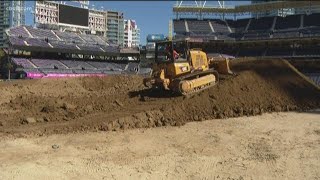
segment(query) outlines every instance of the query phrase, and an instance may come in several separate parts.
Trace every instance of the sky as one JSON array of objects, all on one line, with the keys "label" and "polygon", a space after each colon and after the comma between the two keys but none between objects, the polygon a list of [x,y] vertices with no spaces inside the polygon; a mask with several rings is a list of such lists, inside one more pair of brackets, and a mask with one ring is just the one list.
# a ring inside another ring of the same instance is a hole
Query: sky
[{"label": "sky", "polygon": [[[141,33],[140,39],[142,44],[145,44],[146,40],[146,36],[149,34],[163,34],[167,35],[169,31],[168,27],[169,25],[169,20],[174,17],[172,10],[173,7],[176,3],[176,1],[90,1],[90,8],[101,9],[102,6],[104,10],[114,10],[124,12],[124,19],[131,19],[136,20],[137,24],[140,29]],[[225,1],[225,6],[232,6],[242,4],[248,4],[250,1]],[[31,11],[26,11],[26,25],[33,25],[33,16]],[[33,7],[30,9],[34,9],[34,1],[27,1],[26,4],[27,7]],[[218,6],[218,1],[208,1],[206,5]],[[183,4],[193,4],[195,5],[194,1],[187,1]]]}]

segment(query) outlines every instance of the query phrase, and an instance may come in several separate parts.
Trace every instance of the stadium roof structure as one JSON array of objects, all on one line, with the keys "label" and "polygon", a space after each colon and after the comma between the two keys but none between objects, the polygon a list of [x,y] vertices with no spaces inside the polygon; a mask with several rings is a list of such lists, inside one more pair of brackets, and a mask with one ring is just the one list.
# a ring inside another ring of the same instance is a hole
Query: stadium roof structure
[{"label": "stadium roof structure", "polygon": [[233,14],[252,13],[263,12],[273,10],[292,8],[306,7],[310,7],[310,8],[315,5],[320,5],[320,1],[305,0],[303,1],[274,1],[262,3],[243,5],[241,5],[233,7],[227,7],[223,5],[225,4],[220,2],[222,1],[218,1],[220,6],[210,6],[206,5],[206,1],[202,1],[202,3],[196,3],[196,5],[192,6],[188,5],[184,5],[183,1],[178,1],[176,5],[173,8],[173,12],[176,14],[200,14],[198,13],[211,14],[209,13],[215,14],[219,13],[224,14]]}]

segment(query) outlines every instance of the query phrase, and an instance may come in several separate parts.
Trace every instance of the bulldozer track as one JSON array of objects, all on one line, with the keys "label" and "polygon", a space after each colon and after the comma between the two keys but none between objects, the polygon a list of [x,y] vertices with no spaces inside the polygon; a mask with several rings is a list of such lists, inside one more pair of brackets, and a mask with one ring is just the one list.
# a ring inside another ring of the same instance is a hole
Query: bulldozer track
[{"label": "bulldozer track", "polygon": [[205,90],[210,88],[216,85],[218,83],[214,82],[216,83],[209,83],[199,87],[195,88],[193,88],[195,89],[187,93],[181,92],[180,93],[184,96],[191,96]]},{"label": "bulldozer track", "polygon": [[[216,70],[212,69],[207,70],[209,71],[195,72],[178,78],[174,81],[179,81],[179,93],[183,95],[184,96],[189,96],[200,92],[216,85],[219,81],[219,74]],[[205,84],[199,87],[194,88],[193,90],[187,93],[182,91],[181,89],[181,85],[184,81],[194,79],[194,77],[201,76],[210,75],[208,74],[213,74],[216,78],[216,82],[212,83],[212,82]]]}]

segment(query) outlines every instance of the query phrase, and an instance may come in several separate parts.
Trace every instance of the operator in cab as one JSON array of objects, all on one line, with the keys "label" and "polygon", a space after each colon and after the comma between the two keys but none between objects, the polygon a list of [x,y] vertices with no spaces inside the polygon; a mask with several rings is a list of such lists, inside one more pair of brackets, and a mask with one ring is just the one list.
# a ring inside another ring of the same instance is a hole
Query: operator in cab
[{"label": "operator in cab", "polygon": [[[170,60],[171,58],[171,51],[172,47],[170,43],[166,48],[167,58],[167,60]],[[173,57],[174,59],[178,59],[180,55],[179,54],[176,50],[175,47],[172,52],[173,53]]]}]

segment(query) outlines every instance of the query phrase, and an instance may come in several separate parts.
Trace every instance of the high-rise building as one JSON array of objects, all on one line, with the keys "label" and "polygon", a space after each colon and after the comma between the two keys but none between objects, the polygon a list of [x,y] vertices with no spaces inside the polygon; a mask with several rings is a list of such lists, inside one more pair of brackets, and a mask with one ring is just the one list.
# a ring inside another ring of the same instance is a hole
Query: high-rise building
[{"label": "high-rise building", "polygon": [[9,22],[10,12],[9,13],[10,2],[8,1],[1,1],[0,4],[0,47],[1,49],[4,45],[5,39],[5,29],[9,28],[10,26],[10,20]]},{"label": "high-rise building", "polygon": [[107,27],[106,36],[108,40],[121,46],[123,46],[124,38],[124,19],[123,14],[122,12],[114,11],[106,11]]},{"label": "high-rise building", "polygon": [[[106,10],[100,10],[93,8],[88,7],[90,1],[64,1],[60,2],[56,1],[37,1],[35,8],[35,22],[38,28],[53,29],[57,29],[63,31],[69,31],[73,32],[82,33],[93,34],[105,37],[111,42],[119,45],[123,46],[124,38],[124,21],[122,12]],[[62,18],[64,13],[64,15],[72,13],[71,9],[83,12],[87,11],[89,12],[87,16],[81,19],[77,16],[71,15],[75,18]],[[64,10],[62,9],[70,9],[70,11]]]},{"label": "high-rise building", "polygon": [[24,0],[18,0],[12,1],[3,0],[5,1],[0,1],[0,48],[4,47],[6,39],[6,37],[5,30],[8,28],[25,24],[25,4]]},{"label": "high-rise building", "polygon": [[[275,16],[281,16],[283,17],[288,15],[301,14],[319,13],[320,13],[320,7],[319,5],[315,5],[317,6],[311,4],[311,6],[309,6],[298,8],[287,8],[276,10],[267,11],[258,13],[254,13],[253,12],[252,17],[258,17]],[[260,3],[275,2],[272,0],[252,0],[251,3],[254,4]]]},{"label": "high-rise building", "polygon": [[10,27],[18,26],[26,24],[25,23],[25,1],[23,0],[15,0],[13,1],[11,0],[11,5],[12,9],[10,9]]},{"label": "high-rise building", "polygon": [[127,47],[138,47],[140,43],[140,30],[137,25],[135,20],[124,20],[124,46]]}]

